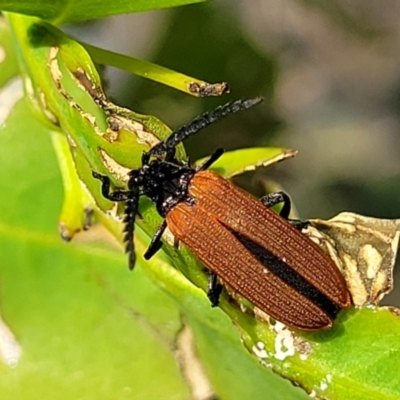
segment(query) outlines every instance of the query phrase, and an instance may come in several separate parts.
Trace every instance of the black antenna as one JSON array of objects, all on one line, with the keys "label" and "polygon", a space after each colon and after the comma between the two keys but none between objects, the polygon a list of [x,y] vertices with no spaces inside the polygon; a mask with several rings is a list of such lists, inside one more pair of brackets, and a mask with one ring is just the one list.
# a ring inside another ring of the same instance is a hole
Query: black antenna
[{"label": "black antenna", "polygon": [[124,241],[126,244],[125,251],[128,255],[128,261],[129,269],[133,270],[136,260],[134,245],[134,227],[135,217],[138,212],[139,192],[136,187],[135,190],[131,190],[131,197],[126,200],[124,221],[123,221],[125,225],[124,230],[125,234],[124,237]]},{"label": "black antenna", "polygon": [[240,100],[217,107],[214,111],[207,112],[191,121],[190,123],[181,127],[177,130],[171,133],[171,134],[166,140],[155,145],[149,152],[144,154],[145,160],[148,160],[150,156],[158,156],[166,152],[166,158],[169,159],[173,157],[175,151],[175,147],[181,142],[213,123],[228,115],[253,107],[263,101],[263,97],[257,97],[252,99]]}]

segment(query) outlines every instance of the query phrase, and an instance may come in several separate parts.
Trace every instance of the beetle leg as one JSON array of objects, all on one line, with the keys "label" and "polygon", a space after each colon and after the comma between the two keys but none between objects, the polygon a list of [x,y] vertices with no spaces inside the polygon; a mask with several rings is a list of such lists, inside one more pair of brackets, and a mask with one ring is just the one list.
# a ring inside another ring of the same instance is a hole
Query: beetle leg
[{"label": "beetle leg", "polygon": [[93,171],[92,174],[94,178],[98,179],[103,183],[101,188],[103,197],[115,202],[126,201],[124,224],[125,224],[124,231],[125,233],[124,238],[124,242],[126,242],[126,246],[125,250],[129,256],[129,268],[131,271],[134,267],[136,259],[134,248],[134,223],[135,217],[138,211],[138,201],[140,194],[137,188],[128,191],[124,190],[118,190],[110,193],[110,178]]},{"label": "beetle leg", "polygon": [[107,176],[105,176],[93,171],[92,174],[94,178],[99,179],[102,183],[102,188],[101,186],[102,194],[106,199],[117,202],[121,201],[125,201],[129,199],[131,195],[130,191],[119,190],[112,192],[110,192],[110,178]]},{"label": "beetle leg", "polygon": [[197,167],[196,166],[195,172],[197,172],[208,169],[224,152],[224,149],[220,148],[217,148],[213,154],[201,164]]},{"label": "beetle leg", "polygon": [[283,202],[284,204],[280,212],[280,216],[288,220],[290,224],[300,231],[308,226],[309,222],[308,221],[304,221],[293,219],[288,218],[290,213],[291,205],[291,201],[289,197],[286,193],[282,192],[277,192],[262,197],[260,200],[263,204],[269,208],[275,205]]},{"label": "beetle leg", "polygon": [[292,219],[288,219],[288,222],[294,227],[300,231],[301,231],[309,226],[310,222],[309,221],[305,221]]},{"label": "beetle leg", "polygon": [[148,248],[144,255],[145,260],[149,260],[162,246],[161,238],[167,226],[167,224],[165,220],[163,222],[158,228],[155,234],[152,239]]},{"label": "beetle leg", "polygon": [[219,303],[219,299],[222,292],[223,287],[217,280],[218,276],[214,272],[210,271],[210,275],[208,285],[207,297],[208,297],[211,303],[212,307],[216,307]]},{"label": "beetle leg", "polygon": [[291,201],[289,197],[286,193],[282,192],[275,192],[277,193],[272,193],[267,195],[260,198],[260,200],[263,204],[269,208],[277,204],[282,203],[283,203],[283,206],[279,214],[283,217],[283,218],[288,219],[290,213],[291,207]]}]

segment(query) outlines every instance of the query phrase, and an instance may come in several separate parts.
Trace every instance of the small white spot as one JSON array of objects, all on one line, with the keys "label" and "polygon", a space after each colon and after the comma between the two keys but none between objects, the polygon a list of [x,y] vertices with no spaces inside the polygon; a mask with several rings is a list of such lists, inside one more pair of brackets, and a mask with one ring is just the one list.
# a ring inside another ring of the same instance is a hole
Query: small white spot
[{"label": "small white spot", "polygon": [[239,304],[240,309],[243,313],[246,312],[247,308],[245,305],[241,304]]},{"label": "small white spot", "polygon": [[260,359],[265,359],[269,357],[267,351],[264,349],[260,349],[258,345],[258,344],[252,347],[252,349],[253,353]]},{"label": "small white spot", "polygon": [[259,342],[256,343],[256,346],[261,350],[265,349],[265,345],[264,343],[259,341]]},{"label": "small white spot", "polygon": [[5,85],[0,89],[0,127],[4,124],[17,101],[23,97],[23,92],[21,79],[18,77],[12,79]]},{"label": "small white spot", "polygon": [[264,274],[268,274],[269,272],[270,271],[266,268],[264,268],[263,271]]},{"label": "small white spot", "polygon": [[286,358],[295,354],[295,350],[294,339],[292,332],[283,324],[279,322],[277,322],[274,327],[274,329],[277,333],[275,340],[275,358],[282,361],[286,359]]},{"label": "small white spot", "polygon": [[2,46],[0,46],[0,63],[2,63],[6,58],[6,52],[4,47]]},{"label": "small white spot", "polygon": [[273,363],[267,362],[264,360],[259,360],[260,364],[266,368],[272,368],[273,365],[271,364]]},{"label": "small white spot", "polygon": [[286,325],[285,325],[282,323],[278,321],[275,321],[275,324],[273,326],[274,331],[277,333],[279,333],[286,329],[287,329]]},{"label": "small white spot", "polygon": [[320,385],[320,389],[323,391],[325,391],[328,387],[329,386],[328,384],[332,382],[332,376],[331,374],[327,374],[325,378],[321,381]]},{"label": "small white spot", "polygon": [[263,359],[270,357],[265,349],[265,345],[263,342],[259,341],[260,342],[257,342],[253,349],[254,352],[258,358]]},{"label": "small white spot", "polygon": [[282,260],[285,264],[286,262],[286,257],[283,257]]},{"label": "small white spot", "polygon": [[300,354],[300,358],[302,361],[306,361],[308,357],[308,355],[306,354]]},{"label": "small white spot", "polygon": [[0,357],[4,363],[8,366],[12,368],[16,367],[21,356],[22,352],[21,347],[17,341],[12,331],[0,317]]}]

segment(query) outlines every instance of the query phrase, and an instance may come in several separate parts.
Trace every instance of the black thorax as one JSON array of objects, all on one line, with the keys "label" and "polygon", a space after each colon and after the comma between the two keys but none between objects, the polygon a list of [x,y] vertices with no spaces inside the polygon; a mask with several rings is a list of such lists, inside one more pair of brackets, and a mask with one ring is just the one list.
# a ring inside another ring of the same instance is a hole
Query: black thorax
[{"label": "black thorax", "polygon": [[187,165],[179,165],[176,161],[171,162],[155,159],[144,165],[140,169],[131,171],[128,183],[128,188],[140,188],[140,195],[146,195],[156,206],[157,210],[161,216],[165,217],[168,212],[177,204],[183,201],[193,204],[193,199],[188,194],[188,186],[192,178],[196,171]]}]

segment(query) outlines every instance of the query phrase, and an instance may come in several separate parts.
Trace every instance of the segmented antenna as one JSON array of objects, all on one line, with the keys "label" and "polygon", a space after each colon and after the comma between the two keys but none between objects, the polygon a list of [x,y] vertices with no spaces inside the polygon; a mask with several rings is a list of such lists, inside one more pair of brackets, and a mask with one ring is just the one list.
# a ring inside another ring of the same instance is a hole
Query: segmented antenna
[{"label": "segmented antenna", "polygon": [[124,228],[125,235],[124,236],[124,242],[126,242],[125,250],[128,255],[129,269],[133,270],[136,260],[134,245],[134,225],[135,217],[137,213],[138,209],[138,192],[133,192],[132,197],[126,200],[124,220],[123,221],[125,225]]},{"label": "segmented antenna", "polygon": [[244,100],[240,100],[217,107],[214,111],[207,112],[191,121],[190,123],[181,127],[177,130],[171,133],[171,135],[164,141],[154,146],[147,154],[149,156],[156,156],[165,153],[169,154],[173,153],[176,146],[184,140],[213,123],[228,115],[253,107],[263,101],[263,97],[256,97],[256,98]]}]

